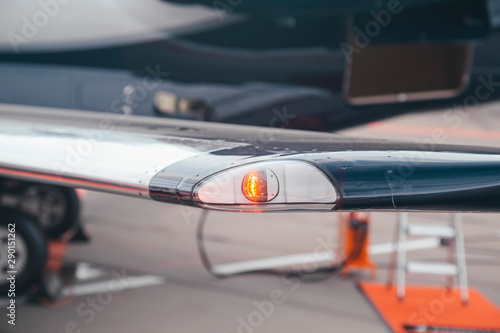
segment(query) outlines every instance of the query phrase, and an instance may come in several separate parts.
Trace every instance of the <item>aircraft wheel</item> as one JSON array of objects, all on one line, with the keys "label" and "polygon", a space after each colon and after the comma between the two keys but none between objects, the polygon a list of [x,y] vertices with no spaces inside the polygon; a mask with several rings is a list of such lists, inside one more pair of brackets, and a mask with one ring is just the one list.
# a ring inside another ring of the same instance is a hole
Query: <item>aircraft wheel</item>
[{"label": "aircraft wheel", "polygon": [[[12,274],[6,272],[15,271],[15,294],[16,296],[26,291],[36,282],[40,279],[47,260],[47,246],[45,238],[42,231],[35,221],[26,215],[12,209],[0,209],[0,297],[10,296],[11,281],[6,279]],[[15,253],[8,245],[14,245],[15,241]],[[9,260],[15,260],[15,263]]]},{"label": "aircraft wheel", "polygon": [[27,187],[22,196],[20,206],[21,210],[35,218],[47,237],[52,238],[58,238],[69,230],[75,227],[78,219],[80,204],[78,197],[74,189],[65,187],[38,184],[34,184]]}]

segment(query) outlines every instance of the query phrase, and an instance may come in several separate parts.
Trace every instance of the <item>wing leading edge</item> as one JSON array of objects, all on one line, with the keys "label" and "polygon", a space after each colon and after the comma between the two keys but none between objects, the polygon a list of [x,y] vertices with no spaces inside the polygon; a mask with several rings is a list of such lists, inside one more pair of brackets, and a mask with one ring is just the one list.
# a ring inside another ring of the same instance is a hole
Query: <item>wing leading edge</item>
[{"label": "wing leading edge", "polygon": [[211,209],[238,211],[301,210],[370,210],[469,211],[500,212],[500,149],[476,147],[436,146],[431,150],[423,150],[415,144],[353,139],[333,134],[161,119],[0,104],[0,176],[83,188]]}]

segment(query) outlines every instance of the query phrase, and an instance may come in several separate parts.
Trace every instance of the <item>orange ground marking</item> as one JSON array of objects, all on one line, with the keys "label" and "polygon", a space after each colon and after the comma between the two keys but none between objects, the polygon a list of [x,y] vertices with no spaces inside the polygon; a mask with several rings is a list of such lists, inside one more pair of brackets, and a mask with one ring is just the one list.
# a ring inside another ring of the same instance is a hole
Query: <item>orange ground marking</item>
[{"label": "orange ground marking", "polygon": [[461,302],[459,291],[455,289],[449,292],[444,287],[424,286],[413,286],[407,285],[405,298],[401,301],[397,298],[395,286],[389,287],[385,284],[366,282],[361,282],[360,288],[393,332],[408,332],[403,329],[403,324],[435,326],[457,327],[473,329],[479,329],[500,330],[500,308],[485,297],[477,290],[472,287],[469,291],[469,301],[466,305]]}]

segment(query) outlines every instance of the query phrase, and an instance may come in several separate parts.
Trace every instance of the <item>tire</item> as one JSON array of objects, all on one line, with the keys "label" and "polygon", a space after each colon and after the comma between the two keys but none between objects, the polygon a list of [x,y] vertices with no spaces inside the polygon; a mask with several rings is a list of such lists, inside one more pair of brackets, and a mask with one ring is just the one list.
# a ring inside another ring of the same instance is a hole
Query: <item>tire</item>
[{"label": "tire", "polygon": [[15,281],[15,294],[17,296],[29,290],[32,285],[40,280],[47,261],[47,246],[45,238],[42,231],[35,221],[25,214],[12,209],[0,208],[0,296],[6,297],[10,287],[10,282],[6,280],[10,274],[5,273],[9,270],[7,258],[8,251],[7,242],[10,224],[15,224],[15,241],[16,245],[15,262],[15,270],[17,270]]},{"label": "tire", "polygon": [[74,228],[77,224],[80,208],[80,202],[75,190],[71,188],[39,184],[34,184],[27,187],[22,196],[20,206],[22,210],[30,215],[36,220],[47,237],[54,239],[58,238],[68,231]]}]

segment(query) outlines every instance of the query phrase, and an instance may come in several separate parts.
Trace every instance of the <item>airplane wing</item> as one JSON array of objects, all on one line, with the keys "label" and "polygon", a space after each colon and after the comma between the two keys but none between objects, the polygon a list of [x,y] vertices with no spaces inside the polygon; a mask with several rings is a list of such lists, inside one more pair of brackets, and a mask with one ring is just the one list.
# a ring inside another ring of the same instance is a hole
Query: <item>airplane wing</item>
[{"label": "airplane wing", "polygon": [[85,112],[17,105],[0,104],[0,177],[21,179],[139,197],[164,202],[218,210],[259,212],[270,211],[319,210],[449,211],[500,212],[500,149],[477,147],[448,146],[435,144],[424,146],[417,144],[355,139],[333,134],[290,130],[141,117],[137,116]]}]

